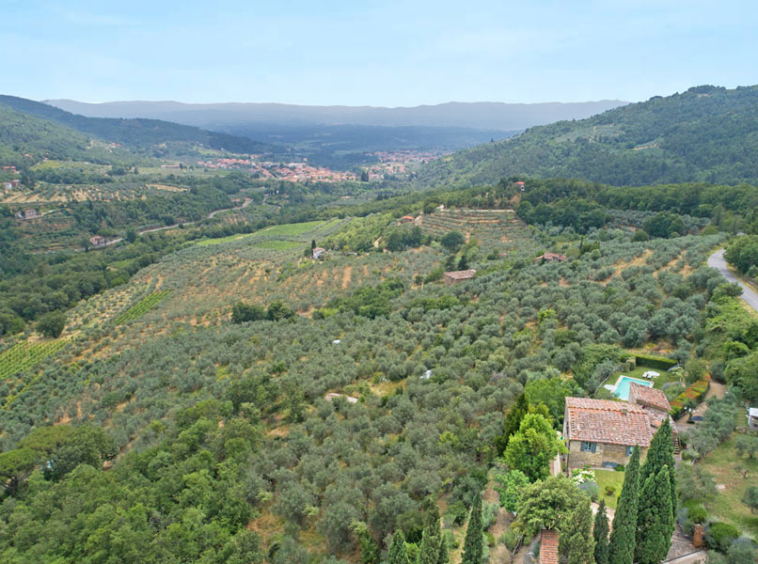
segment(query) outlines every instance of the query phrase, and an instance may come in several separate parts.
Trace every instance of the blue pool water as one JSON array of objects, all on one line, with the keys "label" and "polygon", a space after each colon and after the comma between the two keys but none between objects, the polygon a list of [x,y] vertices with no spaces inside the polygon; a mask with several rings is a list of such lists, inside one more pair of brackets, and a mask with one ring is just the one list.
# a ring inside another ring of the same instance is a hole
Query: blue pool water
[{"label": "blue pool water", "polygon": [[622,376],[617,382],[616,388],[614,392],[615,396],[624,401],[628,400],[630,385],[633,382],[648,387],[652,387],[654,382],[631,378],[627,376]]}]

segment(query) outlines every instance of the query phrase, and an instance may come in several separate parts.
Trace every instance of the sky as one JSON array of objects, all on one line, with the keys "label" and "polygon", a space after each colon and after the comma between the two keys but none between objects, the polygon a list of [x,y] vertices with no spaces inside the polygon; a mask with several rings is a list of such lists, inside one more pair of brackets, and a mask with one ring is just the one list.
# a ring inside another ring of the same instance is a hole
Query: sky
[{"label": "sky", "polygon": [[320,105],[412,106],[452,101],[547,102],[575,102],[606,99],[636,101],[683,91],[694,85],[709,84],[731,87],[758,83],[758,3],[754,0],[567,0],[432,1],[232,0],[203,1],[187,0],[0,0],[0,92],[38,100],[66,98],[89,102],[133,100],[174,100],[186,102],[272,102]]}]

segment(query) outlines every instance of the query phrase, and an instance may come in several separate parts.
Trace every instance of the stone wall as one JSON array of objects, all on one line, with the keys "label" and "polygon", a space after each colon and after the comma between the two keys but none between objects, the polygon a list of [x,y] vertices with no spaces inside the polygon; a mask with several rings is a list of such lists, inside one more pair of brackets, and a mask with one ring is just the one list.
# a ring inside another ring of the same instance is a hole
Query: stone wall
[{"label": "stone wall", "polygon": [[[604,462],[609,462],[626,465],[630,459],[626,455],[626,447],[622,445],[596,443],[596,452],[581,452],[581,441],[569,441],[568,465],[569,469],[588,467],[602,467]],[[641,460],[643,460],[647,452],[647,448],[641,448]]]}]

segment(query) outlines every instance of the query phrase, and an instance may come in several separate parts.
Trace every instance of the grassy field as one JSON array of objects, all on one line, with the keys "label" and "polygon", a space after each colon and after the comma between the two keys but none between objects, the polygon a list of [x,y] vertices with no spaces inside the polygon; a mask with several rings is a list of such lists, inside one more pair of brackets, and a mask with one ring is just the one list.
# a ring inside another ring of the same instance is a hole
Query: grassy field
[{"label": "grassy field", "polygon": [[[222,244],[235,241],[244,238],[260,236],[272,237],[274,236],[297,237],[315,230],[327,228],[340,221],[335,219],[328,222],[324,221],[317,221],[277,225],[262,229],[253,233],[245,233],[237,234],[221,238],[207,239],[198,242],[196,246],[210,246]],[[262,248],[269,248],[277,250],[285,250],[294,246],[273,246],[267,247],[259,243]]]},{"label": "grassy field", "polygon": [[234,241],[244,238],[253,236],[255,233],[241,233],[221,238],[205,239],[200,241],[195,245],[203,247],[206,246],[210,246],[222,244]]},{"label": "grassy field", "polygon": [[298,247],[304,247],[304,243],[291,241],[273,240],[263,241],[254,243],[254,246],[258,248],[269,249],[283,251]]},{"label": "grassy field", "polygon": [[[599,489],[599,499],[597,500],[603,499],[608,507],[615,509],[617,505],[618,498],[621,492],[622,487],[625,474],[624,472],[609,470],[594,470]],[[615,488],[615,491],[613,495],[606,495],[605,491],[607,486]]]},{"label": "grassy field", "polygon": [[310,222],[288,224],[276,225],[262,230],[256,233],[259,234],[269,236],[297,236],[314,230],[322,226],[327,222],[324,221],[314,221]]},{"label": "grassy field", "polygon": [[[717,484],[725,486],[713,501],[706,503],[706,507],[713,517],[732,523],[744,533],[754,537],[758,537],[758,514],[754,514],[740,502],[747,487],[755,484],[758,477],[758,459],[749,460],[746,456],[739,458],[734,447],[738,434],[734,434],[731,438],[708,455],[700,462],[714,477]],[[748,471],[747,479],[737,470],[743,468]]]}]

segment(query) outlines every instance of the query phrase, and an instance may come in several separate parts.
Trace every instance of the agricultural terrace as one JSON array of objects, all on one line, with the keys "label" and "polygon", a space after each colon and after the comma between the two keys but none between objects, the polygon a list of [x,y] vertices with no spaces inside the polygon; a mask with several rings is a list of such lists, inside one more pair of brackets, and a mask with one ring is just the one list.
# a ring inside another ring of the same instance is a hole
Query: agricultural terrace
[{"label": "agricultural terrace", "polygon": [[[488,237],[486,223],[479,244],[465,249],[476,278],[450,287],[427,277],[453,254],[436,243],[398,252],[329,252],[322,262],[302,256],[323,224],[292,235],[292,229],[210,245],[189,246],[140,271],[125,286],[132,297],[162,295],[162,299],[125,324],[108,321],[84,329],[78,339],[42,371],[27,369],[23,378],[0,387],[2,448],[12,448],[35,424],[96,420],[114,437],[123,461],[157,444],[177,413],[185,413],[191,426],[200,404],[209,429],[222,434],[237,425],[235,416],[216,407],[229,400],[236,414],[250,408],[239,400],[240,390],[250,390],[256,404],[248,416],[256,432],[255,454],[236,481],[247,491],[257,492],[243,526],[268,538],[290,517],[285,500],[299,491],[308,492],[309,516],[296,519],[304,546],[316,553],[343,549],[352,537],[339,527],[338,510],[356,517],[370,506],[368,524],[380,539],[394,531],[399,506],[410,512],[427,494],[440,492],[446,530],[461,543],[466,519],[457,517],[478,487],[465,480],[502,428],[502,415],[534,373],[556,376],[575,373],[575,384],[591,394],[595,365],[584,366],[585,351],[597,346],[640,347],[649,340],[659,343],[687,342],[705,305],[710,280],[719,274],[701,266],[709,249],[723,239],[719,235],[631,242],[629,232],[615,229],[587,239],[599,247],[564,263],[536,264],[531,259],[550,245],[548,239],[522,239],[519,248],[501,257],[502,239]],[[231,324],[230,309],[239,300],[266,307],[277,299],[301,313],[287,320]],[[112,321],[130,310],[107,308],[117,294],[112,290],[91,299],[81,313],[101,309],[113,312]],[[384,298],[389,314],[374,316],[360,313],[377,300]],[[359,398],[358,403],[322,400],[329,391]],[[263,243],[299,241],[301,246],[282,250],[261,247]],[[382,298],[380,290],[383,281],[400,281],[399,290]],[[335,494],[345,501],[336,504],[323,502]],[[658,328],[656,315],[661,311],[667,322]],[[349,221],[328,228],[347,228]],[[285,484],[273,479],[286,474]]]}]

